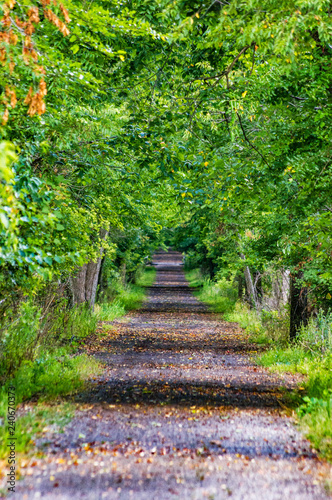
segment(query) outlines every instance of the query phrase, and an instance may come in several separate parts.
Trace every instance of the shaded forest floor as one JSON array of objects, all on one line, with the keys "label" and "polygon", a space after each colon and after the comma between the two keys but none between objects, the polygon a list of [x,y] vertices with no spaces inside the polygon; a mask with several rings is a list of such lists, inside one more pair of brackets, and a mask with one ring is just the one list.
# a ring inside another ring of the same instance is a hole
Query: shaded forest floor
[{"label": "shaded forest floor", "polygon": [[252,357],[258,347],[250,344],[236,324],[223,322],[194,298],[185,280],[181,265],[181,254],[170,252],[155,255],[157,278],[142,309],[109,323],[102,323],[97,334],[88,339],[86,349],[105,364],[105,369],[76,400],[76,415],[60,434],[49,429],[36,442],[37,449],[44,452],[43,457],[37,454],[26,462],[22,470],[23,480],[17,483],[17,496],[21,498],[120,499],[205,499],[327,499],[323,484],[329,469],[298,431],[289,415],[290,391],[296,391],[301,381],[300,376],[287,374],[277,375],[254,365]]}]

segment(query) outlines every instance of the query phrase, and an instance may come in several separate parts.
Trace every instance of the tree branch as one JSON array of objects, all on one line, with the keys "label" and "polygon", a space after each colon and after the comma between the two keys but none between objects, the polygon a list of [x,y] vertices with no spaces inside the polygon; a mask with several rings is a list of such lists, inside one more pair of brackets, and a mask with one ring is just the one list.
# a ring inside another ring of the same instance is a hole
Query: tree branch
[{"label": "tree branch", "polygon": [[270,166],[266,159],[265,158],[261,153],[251,142],[247,136],[243,126],[242,121],[240,115],[236,112],[243,135],[246,141],[250,146],[253,149],[257,152],[267,166]]}]

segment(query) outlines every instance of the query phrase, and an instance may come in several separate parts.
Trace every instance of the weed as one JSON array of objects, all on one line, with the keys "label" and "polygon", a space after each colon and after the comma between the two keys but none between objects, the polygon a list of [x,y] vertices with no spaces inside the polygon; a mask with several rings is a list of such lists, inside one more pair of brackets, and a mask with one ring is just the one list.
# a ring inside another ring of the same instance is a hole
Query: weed
[{"label": "weed", "polygon": [[185,272],[185,274],[186,278],[189,283],[189,286],[194,287],[201,287],[207,281],[207,277],[205,277],[202,273],[200,269],[193,269]]},{"label": "weed", "polygon": [[156,269],[153,267],[147,267],[143,270],[141,269],[136,273],[135,282],[139,287],[146,287],[153,286],[151,285],[155,282],[156,276]]},{"label": "weed", "polygon": [[258,312],[254,309],[250,309],[248,305],[238,301],[235,305],[233,310],[225,315],[224,318],[227,321],[234,322],[238,323],[241,328],[245,329],[250,341],[260,344],[268,344],[270,341],[267,335],[267,333],[262,324],[261,318]]},{"label": "weed", "polygon": [[120,317],[125,314],[126,311],[124,306],[119,300],[115,300],[112,302],[99,304],[95,305],[95,315],[99,321],[112,321],[118,317]]},{"label": "weed", "polygon": [[3,328],[1,333],[0,376],[10,376],[14,374],[16,370],[20,367],[24,360],[32,361],[38,355],[38,336],[40,329],[40,310],[29,301],[20,303],[19,313],[13,321],[7,321]]},{"label": "weed", "polygon": [[101,372],[101,366],[97,361],[86,355],[71,357],[67,354],[61,355],[59,351],[56,356],[47,353],[33,361],[25,361],[17,371],[15,377],[5,384],[0,393],[0,460],[7,452],[6,447],[9,436],[6,421],[6,416],[8,404],[7,397],[7,385],[15,386],[16,402],[18,404],[37,396],[41,404],[34,406],[32,411],[25,414],[20,410],[17,417],[15,430],[16,444],[16,452],[25,454],[33,445],[32,437],[42,431],[46,424],[55,424],[59,427],[65,425],[72,415],[71,406],[67,404],[62,404],[55,407],[50,407],[44,403],[47,400],[72,393],[82,387],[86,379]]}]

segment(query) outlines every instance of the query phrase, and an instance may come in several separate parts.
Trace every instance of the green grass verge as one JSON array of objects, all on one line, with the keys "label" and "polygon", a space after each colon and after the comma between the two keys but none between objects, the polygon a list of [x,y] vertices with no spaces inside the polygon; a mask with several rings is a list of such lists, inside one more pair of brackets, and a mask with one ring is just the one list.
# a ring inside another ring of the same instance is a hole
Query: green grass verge
[{"label": "green grass verge", "polygon": [[[74,406],[62,400],[61,397],[72,394],[82,389],[88,379],[101,373],[103,368],[94,358],[85,354],[76,355],[80,340],[93,331],[98,321],[109,321],[123,315],[128,311],[140,307],[145,297],[145,287],[152,285],[155,280],[156,272],[154,268],[147,268],[136,276],[136,283],[118,286],[115,299],[111,302],[98,305],[94,314],[86,308],[71,311],[70,323],[65,332],[58,326],[62,321],[62,316],[53,328],[56,333],[54,345],[40,346],[35,356],[20,360],[11,377],[5,377],[6,362],[10,361],[20,354],[32,335],[37,336],[40,326],[37,308],[27,303],[22,309],[21,319],[8,328],[13,343],[8,344],[8,356],[2,360],[3,364],[2,377],[3,384],[0,393],[0,460],[4,460],[7,468],[8,451],[7,442],[12,436],[7,422],[8,408],[8,386],[15,387],[15,405],[17,410],[15,433],[18,458],[32,451],[36,452],[34,444],[36,438],[50,428],[59,433],[74,415]],[[29,403],[26,410],[20,406],[22,402],[30,401],[32,397],[35,403]]]},{"label": "green grass verge", "polygon": [[72,357],[67,353],[56,352],[52,355],[47,354],[33,362],[23,363],[13,378],[5,384],[0,393],[0,459],[5,459],[8,454],[7,442],[10,437],[10,430],[7,423],[8,403],[8,387],[14,387],[15,398],[16,408],[23,402],[33,398],[38,400],[38,405],[26,414],[17,417],[15,431],[17,453],[27,453],[33,446],[33,438],[34,434],[55,418],[59,425],[67,421],[70,415],[68,403],[59,403],[56,407],[48,406],[58,397],[74,393],[81,389],[87,379],[91,376],[101,373],[101,366],[95,359],[84,354]]},{"label": "green grass verge", "polygon": [[[22,455],[29,453],[34,447],[35,443],[35,439],[51,429],[54,432],[63,432],[64,426],[68,424],[74,415],[75,407],[69,403],[63,403],[55,405],[51,405],[44,402],[37,402],[39,404],[29,405],[28,410],[16,420],[15,433],[16,440],[15,447],[16,453]],[[12,437],[7,426],[0,428],[1,432],[0,437],[0,460],[4,460],[8,459],[8,443]],[[3,407],[4,400],[2,397],[1,407]]]},{"label": "green grass verge", "polygon": [[197,298],[203,302],[209,305],[212,311],[223,314],[232,312],[235,306],[237,298],[237,292],[232,283],[223,278],[215,282],[208,279],[203,276],[197,268],[186,272],[185,275],[190,286],[200,288],[193,293]]},{"label": "green grass verge", "polygon": [[96,305],[95,308],[95,312],[96,316],[99,321],[111,321],[126,314],[128,311],[137,309],[141,307],[142,303],[146,296],[145,287],[151,286],[154,283],[156,275],[156,270],[153,268],[146,268],[136,278],[135,284],[129,283],[124,285],[120,282],[116,283],[114,292],[114,299],[111,301],[106,301]]}]

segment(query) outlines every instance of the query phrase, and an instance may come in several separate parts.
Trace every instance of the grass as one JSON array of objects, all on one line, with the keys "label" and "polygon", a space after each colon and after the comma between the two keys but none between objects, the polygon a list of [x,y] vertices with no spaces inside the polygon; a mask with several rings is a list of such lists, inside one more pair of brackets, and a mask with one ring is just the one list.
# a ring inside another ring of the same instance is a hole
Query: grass
[{"label": "grass", "polygon": [[267,351],[258,357],[257,362],[273,371],[304,374],[303,389],[305,394],[297,411],[300,426],[308,438],[325,458],[332,462],[332,352],[331,335],[332,315],[319,312],[318,316],[309,320],[308,324],[300,330],[297,340],[293,343],[274,345]]},{"label": "grass", "polygon": [[199,287],[199,290],[195,291],[194,294],[199,300],[209,305],[214,312],[224,314],[233,311],[237,298],[237,292],[232,283],[223,278],[215,282],[214,282],[201,275],[200,271],[196,269],[186,272],[186,278],[189,282],[189,285],[193,287]]},{"label": "grass", "polygon": [[235,305],[232,311],[229,312],[224,315],[224,319],[230,322],[234,322],[238,323],[241,328],[245,329],[250,341],[255,343],[264,345],[271,343],[271,339],[269,339],[267,333],[262,324],[261,317],[255,310],[251,309],[245,304],[238,301]]},{"label": "grass", "polygon": [[[38,402],[38,404],[29,405],[28,410],[23,412],[23,414],[17,418],[15,430],[16,442],[16,452],[21,455],[26,454],[33,449],[36,438],[50,430],[57,432],[62,432],[65,425],[69,423],[74,414],[74,406],[69,403],[56,404],[51,405],[44,402]],[[8,459],[8,448],[7,443],[12,439],[7,426],[1,426],[0,443],[0,461]],[[7,408],[4,408],[5,398],[1,398],[1,414]]]},{"label": "grass", "polygon": [[112,321],[118,317],[123,316],[126,312],[140,308],[145,297],[145,287],[151,286],[155,282],[156,270],[153,268],[146,268],[145,270],[140,272],[136,278],[135,284],[130,283],[124,284],[120,281],[117,281],[113,286],[112,292],[113,300],[104,301],[95,306],[95,315],[99,321]]},{"label": "grass", "polygon": [[144,287],[152,286],[155,281],[156,277],[156,269],[153,267],[147,267],[143,270],[140,270],[137,275],[135,281],[137,286]]},{"label": "grass", "polygon": [[313,444],[316,449],[328,460],[332,462],[332,352],[324,354],[306,350],[298,343],[285,348],[273,348],[258,357],[257,362],[261,365],[267,367],[273,371],[281,372],[300,373],[305,376],[303,383],[304,392],[305,396],[302,398],[302,402],[297,410],[299,424],[306,436]]},{"label": "grass", "polygon": [[201,287],[207,281],[206,279],[199,269],[193,269],[191,270],[186,270],[185,273],[186,280],[189,282],[189,286],[194,287]]},{"label": "grass", "polygon": [[0,460],[5,458],[8,453],[6,446],[10,437],[7,424],[8,398],[8,386],[15,386],[15,406],[19,408],[20,402],[29,401],[32,397],[42,405],[23,415],[16,418],[15,436],[16,440],[16,452],[21,453],[27,453],[33,446],[32,436],[52,417],[56,415],[58,423],[64,422],[69,407],[67,403],[59,404],[55,409],[48,406],[50,402],[62,396],[74,393],[81,389],[87,379],[93,375],[101,374],[101,366],[95,359],[84,354],[73,357],[64,352],[61,356],[59,352],[52,355],[46,354],[33,362],[23,363],[14,376],[2,388],[0,394]]}]

